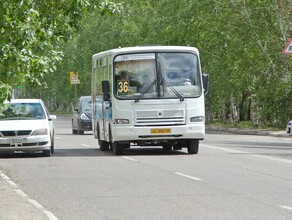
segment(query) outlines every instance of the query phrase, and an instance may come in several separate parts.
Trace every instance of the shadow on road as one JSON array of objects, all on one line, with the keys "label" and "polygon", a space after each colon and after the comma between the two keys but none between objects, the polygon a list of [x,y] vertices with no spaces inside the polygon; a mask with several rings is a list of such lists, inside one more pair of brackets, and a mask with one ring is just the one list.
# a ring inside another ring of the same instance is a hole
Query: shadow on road
[{"label": "shadow on road", "polygon": [[[55,153],[50,156],[53,157],[106,157],[110,156],[115,157],[119,157],[116,155],[114,155],[112,151],[101,151],[97,148],[66,148],[62,149],[55,149]],[[164,150],[159,148],[133,148],[131,149],[125,149],[124,154],[119,156],[163,156],[188,155],[186,152],[173,150],[169,151]],[[24,153],[18,152],[16,153],[1,153],[0,155],[0,159],[26,158],[38,158],[42,157],[47,158],[51,158],[49,157],[44,157],[42,153],[43,152],[31,153]]]},{"label": "shadow on road", "polygon": [[0,159],[4,158],[8,159],[17,158],[35,158],[44,157],[42,152],[30,153],[26,153],[18,152],[16,153],[0,153]]},{"label": "shadow on road", "polygon": [[[54,158],[55,157],[106,157],[111,156],[116,157],[118,156],[114,155],[112,151],[101,151],[97,148],[88,149],[82,148],[75,148],[71,149],[67,148],[65,149],[61,149],[55,150]],[[185,155],[188,153],[181,151],[174,151],[176,150],[166,151],[165,150],[158,148],[131,148],[129,149],[125,149],[124,154],[120,156],[159,156],[166,155],[164,156],[179,155]]]}]

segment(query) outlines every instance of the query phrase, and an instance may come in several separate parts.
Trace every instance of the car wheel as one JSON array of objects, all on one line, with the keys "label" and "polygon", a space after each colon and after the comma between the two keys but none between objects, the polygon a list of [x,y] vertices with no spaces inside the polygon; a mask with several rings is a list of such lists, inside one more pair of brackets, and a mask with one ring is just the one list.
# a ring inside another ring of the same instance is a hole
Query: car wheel
[{"label": "car wheel", "polygon": [[72,134],[77,134],[78,133],[77,130],[73,129],[72,130]]},{"label": "car wheel", "polygon": [[79,135],[83,135],[84,133],[84,131],[80,130],[80,126],[78,122],[78,127],[77,134]]},{"label": "car wheel", "polygon": [[289,126],[287,129],[287,133],[290,134],[291,134],[291,128]]},{"label": "car wheel", "polygon": [[124,149],[129,149],[130,147],[130,143],[126,143],[124,144],[120,144],[122,145]]},{"label": "car wheel", "polygon": [[101,139],[100,144],[100,150],[103,151],[108,151],[109,149],[109,143],[105,141],[102,141]]},{"label": "car wheel", "polygon": [[78,134],[79,135],[83,135],[84,133],[85,132],[78,129],[77,135]]},{"label": "car wheel", "polygon": [[54,154],[54,135],[53,133],[51,140],[51,153]]},{"label": "car wheel", "polygon": [[112,146],[113,148],[113,153],[116,155],[122,155],[124,151],[124,146],[123,145],[118,143],[119,142],[113,142]]},{"label": "car wheel", "polygon": [[199,145],[199,140],[190,140],[188,144],[188,154],[196,154],[198,153]]},{"label": "car wheel", "polygon": [[48,157],[52,156],[51,155],[51,150],[43,150],[43,156]]}]

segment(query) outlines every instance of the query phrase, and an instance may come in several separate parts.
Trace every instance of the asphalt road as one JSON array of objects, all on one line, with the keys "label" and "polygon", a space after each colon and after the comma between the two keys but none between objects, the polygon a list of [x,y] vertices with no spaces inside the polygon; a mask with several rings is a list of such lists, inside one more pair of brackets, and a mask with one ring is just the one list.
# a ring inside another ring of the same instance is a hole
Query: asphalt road
[{"label": "asphalt road", "polygon": [[99,152],[96,141],[90,132],[80,135],[72,135],[70,122],[70,118],[58,118],[55,122],[56,131],[55,144],[55,153],[52,157],[47,158],[36,155],[0,155],[0,220],[13,219],[85,219],[110,219],[133,219],[137,220],[162,219],[170,220],[185,219],[225,219],[292,219],[292,139],[288,137],[278,137],[229,134],[207,134],[205,140],[200,143],[199,155],[188,155],[186,150],[178,151],[164,151],[159,148],[139,148],[135,147],[125,151],[125,156],[115,156],[110,152]]}]

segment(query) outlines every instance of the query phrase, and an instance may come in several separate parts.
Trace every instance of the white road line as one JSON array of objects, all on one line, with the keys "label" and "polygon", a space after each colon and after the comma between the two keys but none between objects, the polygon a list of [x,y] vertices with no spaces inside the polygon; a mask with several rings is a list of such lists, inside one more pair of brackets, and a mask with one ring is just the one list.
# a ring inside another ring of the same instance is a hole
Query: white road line
[{"label": "white road line", "polygon": [[289,163],[292,164],[292,160],[283,159],[269,156],[264,155],[260,155],[249,152],[235,150],[222,147],[218,147],[209,145],[201,144],[202,147],[204,147],[212,149],[219,150],[232,153],[243,154],[248,154],[248,156],[255,157],[263,159],[285,163]]},{"label": "white road line", "polygon": [[254,155],[249,155],[251,156],[259,158],[266,159],[274,161],[286,163],[291,163],[292,165],[292,160],[289,160],[278,158],[273,157],[264,155],[256,155],[252,154]]},{"label": "white road line", "polygon": [[137,160],[130,157],[124,156],[122,156],[123,158],[131,161],[137,162]]},{"label": "white road line", "polygon": [[280,207],[289,211],[292,211],[292,207],[286,206],[280,206]]},{"label": "white road line", "polygon": [[90,146],[85,144],[81,144],[82,146],[90,148],[94,148]]},{"label": "white road line", "polygon": [[54,136],[55,139],[61,139],[63,138],[59,137]]},{"label": "white road line", "polygon": [[198,181],[202,181],[202,179],[188,175],[178,172],[175,172],[176,175],[178,175],[191,179]]},{"label": "white road line", "polygon": [[35,200],[32,199],[26,194],[7,176],[0,170],[0,177],[5,181],[13,188],[15,192],[30,203],[42,212],[51,220],[58,220],[58,218],[51,213],[51,212],[46,209],[40,204]]},{"label": "white road line", "polygon": [[248,152],[241,151],[237,150],[230,149],[222,147],[213,146],[204,144],[201,144],[200,146],[208,148],[213,149],[224,151],[232,153],[244,154],[248,154]]}]

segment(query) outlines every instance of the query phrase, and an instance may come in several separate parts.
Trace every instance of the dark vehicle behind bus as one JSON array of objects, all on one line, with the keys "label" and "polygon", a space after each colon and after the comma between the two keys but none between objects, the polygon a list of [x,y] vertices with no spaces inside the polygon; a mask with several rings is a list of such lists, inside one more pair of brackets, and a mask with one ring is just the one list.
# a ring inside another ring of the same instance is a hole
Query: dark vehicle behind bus
[{"label": "dark vehicle behind bus", "polygon": [[84,131],[92,131],[92,124],[91,120],[92,116],[92,105],[91,96],[81,96],[76,102],[74,105],[73,109],[72,126],[72,133],[81,135],[84,134]]}]

